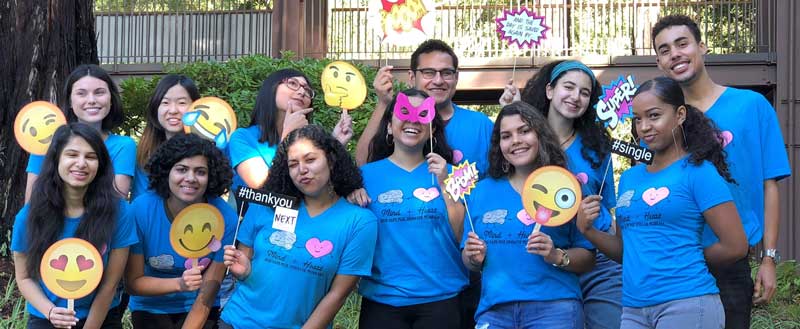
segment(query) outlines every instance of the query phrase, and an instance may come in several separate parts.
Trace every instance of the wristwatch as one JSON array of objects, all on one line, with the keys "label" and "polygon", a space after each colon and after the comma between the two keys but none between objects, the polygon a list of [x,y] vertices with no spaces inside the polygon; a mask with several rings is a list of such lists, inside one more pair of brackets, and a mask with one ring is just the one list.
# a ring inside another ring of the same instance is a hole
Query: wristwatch
[{"label": "wristwatch", "polygon": [[771,257],[776,264],[781,261],[780,260],[780,255],[777,249],[765,249],[761,251],[761,255],[760,256],[763,260],[763,257]]},{"label": "wristwatch", "polygon": [[557,251],[561,252],[562,255],[561,262],[557,264],[551,264],[554,266],[559,268],[563,268],[567,267],[570,263],[570,260],[566,251],[560,248],[556,248]]}]

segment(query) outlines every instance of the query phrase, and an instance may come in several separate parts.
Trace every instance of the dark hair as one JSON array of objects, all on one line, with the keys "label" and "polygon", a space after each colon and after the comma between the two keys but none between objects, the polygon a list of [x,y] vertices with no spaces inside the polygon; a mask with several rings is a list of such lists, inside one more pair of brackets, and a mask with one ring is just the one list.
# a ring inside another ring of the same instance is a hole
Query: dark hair
[{"label": "dark hair", "polygon": [[509,165],[507,173],[503,171],[503,162],[507,163],[500,149],[500,129],[502,121],[505,117],[513,115],[520,115],[521,119],[537,134],[537,138],[539,143],[535,166],[537,168],[549,165],[555,165],[567,168],[566,157],[557,140],[555,135],[544,116],[534,107],[524,102],[517,101],[503,107],[496,117],[491,137],[491,144],[489,152],[489,162],[488,175],[494,178],[499,178],[512,175],[515,171],[514,165]]},{"label": "dark hair", "polygon": [[123,109],[119,92],[117,87],[107,72],[99,66],[92,64],[82,64],[73,70],[67,78],[65,86],[63,90],[63,101],[62,110],[66,117],[68,122],[77,122],[78,120],[71,106],[71,98],[72,88],[75,82],[87,76],[93,77],[102,80],[107,84],[111,98],[110,111],[102,121],[101,129],[106,132],[110,131],[118,127],[123,123],[124,117]]},{"label": "dark hair", "polygon": [[169,175],[172,168],[175,164],[183,159],[200,155],[207,159],[208,173],[208,183],[204,195],[206,199],[219,196],[226,192],[231,184],[233,175],[229,160],[212,142],[191,134],[179,134],[168,140],[157,149],[150,158],[145,168],[149,177],[149,188],[165,199],[170,197]]},{"label": "dark hair", "polygon": [[[300,71],[293,69],[281,69],[270,74],[263,82],[256,99],[254,108],[251,115],[251,120],[248,126],[257,125],[260,130],[259,143],[267,142],[271,145],[277,145],[280,141],[279,127],[277,127],[277,114],[279,110],[276,103],[276,92],[278,87],[284,79],[295,77],[303,77],[310,85],[310,80]],[[309,122],[311,122],[311,112],[307,116]]]},{"label": "dark hair", "polygon": [[140,141],[137,147],[137,156],[136,161],[139,166],[143,168],[154,151],[159,146],[166,140],[166,132],[159,122],[158,111],[161,103],[166,94],[172,87],[180,85],[188,92],[192,102],[200,98],[200,94],[193,80],[183,75],[173,74],[169,74],[162,77],[149,101],[146,111],[146,121],[147,123]]},{"label": "dark hair", "polygon": [[[573,120],[573,127],[577,134],[581,134],[582,140],[581,156],[585,159],[596,169],[600,167],[604,159],[610,152],[610,137],[607,131],[597,121],[597,115],[594,108],[597,103],[602,92],[602,88],[596,79],[592,79],[592,84],[589,101],[587,108],[581,117]],[[564,60],[550,62],[537,72],[535,76],[528,80],[521,94],[521,99],[535,108],[544,116],[548,117],[551,100],[546,97],[546,86],[550,84],[551,74],[555,67]],[[584,72],[578,69],[566,70],[554,79],[551,85],[552,89],[566,73],[572,71]]]},{"label": "dark hair", "polygon": [[[387,106],[382,117],[376,132],[369,144],[369,150],[368,162],[374,162],[385,158],[389,156],[394,152],[393,137],[388,134],[388,125],[391,121],[394,115],[394,107],[397,101],[397,97],[398,93]],[[453,164],[453,151],[447,141],[445,134],[445,124],[439,113],[437,107],[437,112],[432,122],[433,131],[431,134],[434,140],[433,152],[438,154],[444,158],[447,163]],[[419,97],[426,98],[430,96],[423,91],[411,88],[400,92],[409,97]],[[423,154],[427,154],[431,152],[430,143],[425,143],[423,150]]]},{"label": "dark hair", "polygon": [[356,190],[363,187],[363,180],[359,169],[352,158],[343,145],[324,130],[320,125],[306,125],[289,133],[279,146],[270,168],[270,173],[263,189],[303,199],[303,194],[296,186],[290,177],[288,165],[288,150],[297,140],[306,139],[312,142],[314,146],[320,149],[325,153],[330,173],[330,181],[336,194],[344,197]]},{"label": "dark hair", "polygon": [[[686,118],[681,125],[685,138],[684,143],[690,156],[688,161],[697,166],[706,160],[712,163],[716,168],[719,174],[728,182],[735,183],[729,172],[728,166],[726,162],[726,154],[720,141],[721,132],[717,127],[714,122],[693,106],[686,104],[683,92],[678,82],[666,77],[657,77],[642,84],[634,94],[634,98],[645,92],[650,92],[660,100],[673,106],[674,111],[683,105],[686,109]],[[635,123],[631,128],[634,138],[638,139]]]},{"label": "dark hair", "polygon": [[458,70],[458,58],[455,53],[453,49],[448,44],[441,40],[435,39],[428,39],[418,46],[416,50],[413,53],[411,58],[410,69],[415,72],[418,67],[419,63],[419,57],[424,54],[435,52],[442,52],[447,54],[451,57],[454,69]]},{"label": "dark hair", "polygon": [[74,138],[81,138],[87,142],[96,154],[98,162],[97,172],[94,178],[89,184],[83,196],[84,213],[73,236],[87,241],[101,252],[104,244],[108,244],[116,227],[120,201],[119,194],[114,187],[114,173],[110,157],[103,140],[98,131],[91,126],[81,123],[69,123],[58,128],[45,155],[40,173],[34,185],[28,209],[27,230],[26,272],[34,279],[40,279],[39,268],[44,252],[61,237],[64,230],[65,221],[64,214],[66,206],[63,189],[65,185],[58,172],[59,163],[63,149]]},{"label": "dark hair", "polygon": [[660,18],[652,28],[651,34],[653,49],[656,50],[656,36],[662,31],[667,28],[675,26],[686,26],[690,31],[698,44],[701,40],[701,32],[696,22],[688,16],[679,14],[665,16]]}]

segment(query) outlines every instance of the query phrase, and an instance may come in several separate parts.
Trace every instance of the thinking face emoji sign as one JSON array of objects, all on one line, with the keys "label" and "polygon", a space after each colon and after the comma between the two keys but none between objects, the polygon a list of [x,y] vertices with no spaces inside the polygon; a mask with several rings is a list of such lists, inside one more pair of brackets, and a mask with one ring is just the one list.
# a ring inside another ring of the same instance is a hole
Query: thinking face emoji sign
[{"label": "thinking face emoji sign", "polygon": [[89,295],[100,283],[103,272],[103,262],[101,256],[95,247],[86,241],[78,238],[66,238],[58,241],[46,250],[42,257],[40,268],[42,280],[47,288],[56,295],[65,299],[78,299]]},{"label": "thinking face emoji sign", "polygon": [[66,118],[58,107],[46,101],[37,101],[24,106],[16,116],[14,124],[14,131],[16,140],[23,149],[31,154],[44,155],[57,128],[66,123]]},{"label": "thinking face emoji sign", "polygon": [[576,214],[582,199],[580,185],[572,173],[559,166],[546,166],[536,170],[529,175],[524,184],[522,195],[524,208],[534,221],[545,226],[559,226],[571,220]]},{"label": "thinking face emoji sign", "polygon": [[236,115],[231,106],[225,101],[216,97],[203,97],[193,102],[188,111],[183,115],[182,120],[185,133],[192,133],[215,143],[220,148],[224,148],[227,144],[233,131],[237,128],[237,122]]},{"label": "thinking face emoji sign", "polygon": [[190,259],[200,258],[220,249],[221,245],[221,239],[224,233],[224,221],[221,213],[212,205],[205,203],[197,203],[184,208],[175,218],[172,223],[170,231],[170,242],[176,253],[185,258]]},{"label": "thinking face emoji sign", "polygon": [[327,65],[323,71],[321,77],[321,83],[326,104],[333,107],[340,107],[344,109],[351,110],[359,107],[365,100],[367,93],[365,80],[359,70],[349,63],[340,61],[336,61]]}]

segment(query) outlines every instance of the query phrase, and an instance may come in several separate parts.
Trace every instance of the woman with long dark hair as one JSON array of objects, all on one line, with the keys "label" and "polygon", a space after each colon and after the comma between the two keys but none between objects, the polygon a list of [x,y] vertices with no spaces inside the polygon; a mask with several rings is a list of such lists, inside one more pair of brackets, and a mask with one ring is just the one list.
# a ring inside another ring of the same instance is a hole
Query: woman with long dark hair
[{"label": "woman with long dark hair", "polygon": [[[362,186],[362,178],[353,160],[342,145],[319,126],[308,125],[290,132],[283,140],[278,148],[271,172],[263,188],[268,191],[296,198],[299,204],[294,215],[280,210],[252,203],[240,227],[238,249],[226,245],[224,262],[241,282],[222,312],[220,329],[269,327],[274,328],[324,328],[329,326],[360,278],[370,274],[377,229],[375,216],[370,212],[346,201],[345,197]],[[283,218],[284,226],[275,227],[273,219]]]},{"label": "woman with long dark hair", "polygon": [[[578,228],[596,247],[623,266],[622,328],[656,328],[656,324],[671,327],[721,328],[725,324],[724,313],[715,279],[709,272],[708,265],[723,266],[742,258],[747,252],[748,244],[727,183],[734,183],[729,173],[718,129],[702,112],[687,104],[679,84],[670,78],[661,77],[644,82],[633,97],[634,118],[633,135],[641,140],[654,154],[652,164],[638,164],[625,171],[620,179],[616,213],[618,225],[616,236],[597,230],[591,223],[599,214],[601,197],[595,195],[585,198],[578,213]],[[701,241],[703,228],[708,223],[720,241],[704,248]]]},{"label": "woman with long dark hair", "polygon": [[[102,137],[111,159],[113,165],[112,170],[115,175],[113,183],[120,196],[127,198],[130,190],[132,178],[135,173],[135,166],[136,146],[134,140],[127,136],[117,135],[110,132],[122,124],[124,117],[121,100],[118,89],[107,72],[95,64],[83,64],[74,69],[67,78],[63,91],[61,108],[67,118],[67,122],[81,122],[95,128]],[[30,155],[26,170],[28,174],[27,178],[25,199],[30,200],[32,188],[41,170],[44,156]]]},{"label": "woman with long dark hair", "polygon": [[183,114],[190,108],[192,102],[200,98],[200,94],[193,80],[183,75],[169,74],[161,78],[154,91],[148,103],[146,111],[146,125],[137,149],[136,160],[136,171],[131,192],[133,199],[148,190],[148,175],[143,169],[150,157],[160,145],[175,135],[184,133],[182,118]]},{"label": "woman with long dark hair", "polygon": [[[29,315],[28,328],[66,327],[121,328],[121,320],[124,309],[118,307],[120,301],[115,292],[123,273],[128,256],[128,247],[137,242],[133,223],[125,214],[124,203],[113,188],[114,175],[111,160],[100,135],[93,127],[80,123],[69,123],[56,131],[42,162],[41,170],[34,185],[31,199],[17,214],[13,228],[11,249],[14,256],[16,282],[22,295],[26,299]],[[88,241],[102,254],[104,270],[102,281],[93,293],[75,301],[74,311],[67,309],[67,300],[57,297],[42,284],[40,266],[45,251],[57,240],[74,237]]]}]

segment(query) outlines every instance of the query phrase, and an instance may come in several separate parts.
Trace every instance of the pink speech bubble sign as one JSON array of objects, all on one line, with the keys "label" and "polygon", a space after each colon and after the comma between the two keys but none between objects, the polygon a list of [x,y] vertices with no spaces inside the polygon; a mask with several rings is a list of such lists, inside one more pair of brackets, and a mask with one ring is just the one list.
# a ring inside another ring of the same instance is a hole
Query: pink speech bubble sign
[{"label": "pink speech bubble sign", "polygon": [[502,16],[495,19],[497,26],[497,32],[501,40],[506,40],[511,45],[516,43],[518,48],[530,48],[534,45],[540,45],[540,42],[546,38],[545,32],[551,28],[544,24],[546,16],[540,16],[526,8],[520,8],[515,10],[504,10]]}]

